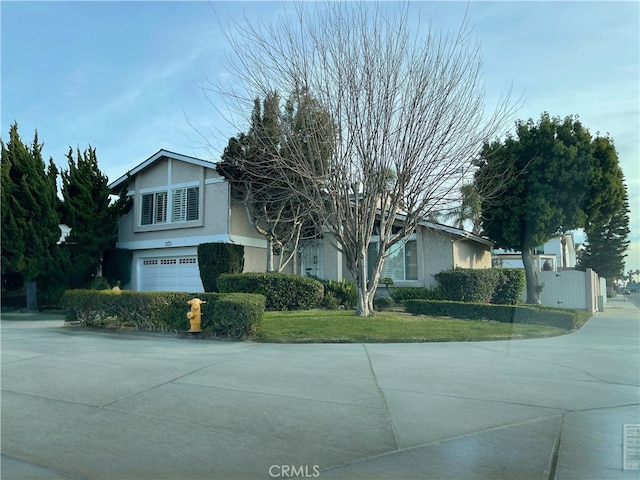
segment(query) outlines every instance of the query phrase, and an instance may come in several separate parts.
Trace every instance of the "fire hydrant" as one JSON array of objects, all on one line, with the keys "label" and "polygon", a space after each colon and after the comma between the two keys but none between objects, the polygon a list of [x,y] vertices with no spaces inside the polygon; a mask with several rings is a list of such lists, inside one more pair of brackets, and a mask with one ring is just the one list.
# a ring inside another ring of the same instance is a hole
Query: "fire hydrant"
[{"label": "fire hydrant", "polygon": [[190,333],[198,333],[202,331],[201,326],[201,304],[208,303],[198,298],[193,298],[186,303],[191,306],[191,310],[187,313],[187,317],[190,322]]}]

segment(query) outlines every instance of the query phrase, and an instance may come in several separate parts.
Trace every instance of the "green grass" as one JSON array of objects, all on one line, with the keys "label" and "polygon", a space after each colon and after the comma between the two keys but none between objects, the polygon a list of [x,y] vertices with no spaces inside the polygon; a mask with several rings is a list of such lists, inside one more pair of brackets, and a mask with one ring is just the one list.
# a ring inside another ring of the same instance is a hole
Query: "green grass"
[{"label": "green grass", "polygon": [[376,313],[374,317],[364,318],[356,317],[353,311],[335,310],[308,310],[284,312],[266,312],[254,340],[261,342],[282,343],[348,343],[371,342],[436,342],[498,340],[547,337],[567,334],[566,330],[548,326],[503,323],[477,320],[461,320],[449,318],[435,318],[423,316],[412,316],[404,313],[388,312]]}]

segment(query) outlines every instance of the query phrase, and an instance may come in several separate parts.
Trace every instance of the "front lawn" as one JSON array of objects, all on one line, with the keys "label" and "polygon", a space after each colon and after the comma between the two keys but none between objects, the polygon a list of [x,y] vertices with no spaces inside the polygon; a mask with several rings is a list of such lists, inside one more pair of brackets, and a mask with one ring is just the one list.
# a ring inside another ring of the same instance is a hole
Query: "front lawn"
[{"label": "front lawn", "polygon": [[567,334],[567,330],[548,326],[504,323],[478,320],[461,320],[449,318],[435,318],[423,316],[413,316],[405,313],[389,312],[376,313],[374,317],[366,318],[356,317],[353,311],[337,310],[307,310],[303,311],[266,312],[254,339],[260,342],[283,343],[348,343],[371,342],[435,342],[497,340],[546,337]]}]

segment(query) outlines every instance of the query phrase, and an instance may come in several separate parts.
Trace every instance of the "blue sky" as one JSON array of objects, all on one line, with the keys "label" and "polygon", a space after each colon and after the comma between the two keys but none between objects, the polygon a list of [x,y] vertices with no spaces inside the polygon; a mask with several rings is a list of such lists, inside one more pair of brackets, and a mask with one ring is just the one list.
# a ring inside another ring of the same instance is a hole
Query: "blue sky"
[{"label": "blue sky", "polygon": [[[1,99],[0,134],[4,139],[15,119],[24,142],[31,142],[35,128],[45,145],[43,153],[64,167],[69,146],[84,149],[90,144],[96,148],[101,169],[114,180],[162,148],[215,161],[236,128],[229,126],[205,97],[199,86],[207,81],[231,81],[225,69],[225,56],[230,53],[218,21],[247,19],[269,22],[292,5],[279,2],[18,2],[0,1],[1,29]],[[557,117],[576,113],[591,132],[609,133],[613,137],[627,181],[631,207],[631,247],[625,270],[640,268],[640,4],[636,2],[411,2],[412,22],[431,20],[435,28],[452,29],[458,27],[468,7],[468,21],[482,46],[484,80],[489,104],[510,88],[516,97],[522,95],[523,104],[514,118],[538,118],[544,110]],[[204,145],[202,132],[211,146]]]}]

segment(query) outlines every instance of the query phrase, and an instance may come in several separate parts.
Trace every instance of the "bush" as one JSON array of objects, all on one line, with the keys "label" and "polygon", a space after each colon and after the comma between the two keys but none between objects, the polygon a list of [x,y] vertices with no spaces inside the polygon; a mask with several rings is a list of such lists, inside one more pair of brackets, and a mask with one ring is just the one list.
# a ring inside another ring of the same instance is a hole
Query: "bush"
[{"label": "bush", "polygon": [[508,269],[497,269],[498,275],[498,283],[493,293],[490,303],[494,304],[511,305],[515,305],[521,301],[521,297],[525,287],[525,279],[524,270],[520,269]]},{"label": "bush", "polygon": [[200,274],[205,292],[218,292],[217,284],[217,280],[220,275],[228,273],[235,274],[242,273],[244,266],[244,246],[240,245],[224,243],[207,243],[198,245],[198,263]]},{"label": "bush", "polygon": [[106,290],[112,288],[107,280],[107,279],[102,276],[97,276],[92,279],[89,285],[89,289],[94,290]]},{"label": "bush", "polygon": [[512,305],[494,305],[464,302],[417,300],[406,300],[405,305],[405,310],[413,315],[446,316],[462,319],[478,320],[483,319],[509,323],[531,324],[552,326],[568,330],[576,328],[581,317],[578,310],[568,309],[560,309],[536,306]]},{"label": "bush", "polygon": [[489,303],[492,297],[494,291],[498,283],[498,273],[496,269],[454,269],[440,272],[434,276],[439,285],[445,300],[478,303]]},{"label": "bush", "polygon": [[343,280],[339,281],[323,279],[311,277],[319,281],[323,284],[325,296],[329,295],[335,299],[337,303],[336,308],[337,308],[341,305],[346,309],[353,309],[357,302],[357,294],[354,282]]},{"label": "bush", "polygon": [[375,310],[378,311],[386,310],[394,306],[395,302],[394,302],[393,298],[385,296],[381,296],[379,297],[375,297],[373,301]]},{"label": "bush", "polygon": [[254,334],[262,318],[265,307],[265,296],[256,294],[245,294],[234,293],[221,296],[217,301],[213,309],[213,322],[215,326],[215,331],[223,332],[229,337],[236,337],[241,338]]},{"label": "bush", "polygon": [[269,272],[264,273],[224,274],[218,278],[217,286],[221,293],[232,293],[236,292],[260,294],[266,296],[266,309],[271,311],[302,310],[314,308],[320,305],[323,297],[323,285],[318,281],[308,277],[297,275]]},{"label": "bush", "polygon": [[438,300],[442,299],[442,292],[437,289],[432,289],[420,287],[396,287],[391,290],[390,294],[396,304],[402,304],[405,300],[414,299],[419,299]]},{"label": "bush", "polygon": [[[159,332],[181,332],[189,330],[190,326],[187,314],[190,308],[187,303],[192,297],[198,297],[206,302],[202,307],[202,329],[206,334],[239,337],[247,335],[254,331],[264,312],[264,297],[258,295],[236,294],[228,295],[212,293],[152,292],[77,290],[69,290],[62,296],[61,305],[65,312],[67,321],[77,321],[86,326],[104,326],[107,322],[122,325],[129,324],[140,330]],[[218,302],[224,302],[222,306],[218,306]]]},{"label": "bush", "polygon": [[336,298],[334,294],[330,292],[325,292],[325,293],[323,297],[322,306],[324,308],[330,310],[335,310],[339,308],[341,304],[338,298]]}]

